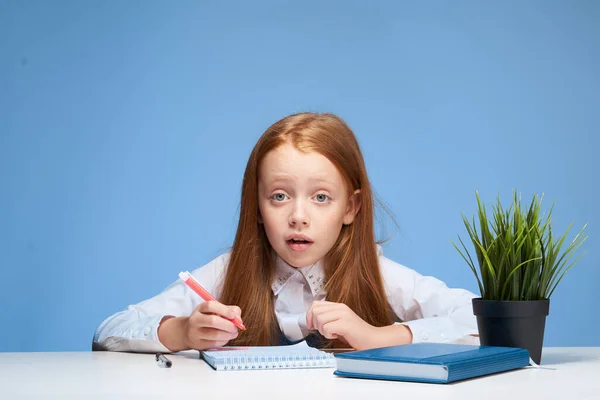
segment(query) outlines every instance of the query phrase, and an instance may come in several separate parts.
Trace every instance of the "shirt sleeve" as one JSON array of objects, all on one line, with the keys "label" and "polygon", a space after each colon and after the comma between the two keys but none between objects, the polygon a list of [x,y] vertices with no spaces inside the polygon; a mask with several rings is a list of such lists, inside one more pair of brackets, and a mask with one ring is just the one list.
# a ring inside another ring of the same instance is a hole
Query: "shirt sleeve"
[{"label": "shirt sleeve", "polygon": [[[185,285],[181,280],[177,280],[158,295],[137,304],[131,305],[122,311],[116,313],[104,320],[96,330],[93,341],[93,350],[143,352],[170,352],[159,340],[157,331],[160,323],[165,316],[188,316],[200,303],[202,299]],[[190,272],[215,298],[220,299],[223,274],[229,259],[229,254],[225,254],[216,258],[207,264]]]},{"label": "shirt sleeve", "polygon": [[444,282],[433,277],[422,275],[415,271],[381,256],[379,258],[389,304],[400,321],[411,329],[413,336],[413,343],[424,342],[456,342],[464,339],[470,335],[478,335],[476,319],[473,313],[472,300],[476,295],[464,289],[448,288]]}]

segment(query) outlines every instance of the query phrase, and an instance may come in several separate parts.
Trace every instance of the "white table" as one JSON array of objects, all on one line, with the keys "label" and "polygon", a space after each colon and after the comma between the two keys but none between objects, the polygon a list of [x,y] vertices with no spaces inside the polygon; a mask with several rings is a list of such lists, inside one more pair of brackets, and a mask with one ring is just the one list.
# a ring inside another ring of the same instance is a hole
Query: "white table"
[{"label": "white table", "polygon": [[191,398],[216,400],[228,398],[237,399],[281,398],[287,400],[377,399],[382,398],[407,399],[427,399],[432,398],[501,400],[534,399],[566,399],[570,400],[600,399],[600,347],[584,348],[544,348],[542,366],[556,368],[552,370],[528,368],[446,385],[341,378],[333,376],[333,369],[307,369],[255,371],[215,371],[198,358],[198,352],[186,352],[167,356],[173,363],[172,368],[158,368],[153,354],[140,354],[105,352],[19,353],[0,353],[0,399],[33,398],[87,399],[92,398],[112,399],[119,398]]}]

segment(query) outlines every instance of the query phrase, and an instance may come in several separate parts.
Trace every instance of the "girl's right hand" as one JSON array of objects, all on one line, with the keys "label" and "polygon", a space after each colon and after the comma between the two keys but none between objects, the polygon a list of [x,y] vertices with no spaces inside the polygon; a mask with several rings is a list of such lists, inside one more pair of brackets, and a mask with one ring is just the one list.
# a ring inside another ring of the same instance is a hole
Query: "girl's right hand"
[{"label": "girl's right hand", "polygon": [[198,350],[204,350],[210,348],[223,346],[229,341],[238,337],[238,328],[229,320],[237,317],[241,319],[241,309],[237,306],[227,306],[216,301],[207,301],[200,304],[191,314],[188,318],[184,326],[184,341],[187,347]]},{"label": "girl's right hand", "polygon": [[189,349],[204,350],[225,345],[229,341],[238,336],[238,328],[227,318],[232,319],[237,316],[241,321],[241,311],[239,307],[235,306],[227,306],[215,301],[202,302],[188,317],[183,317],[165,316],[159,325],[158,330],[158,338],[161,343],[171,351],[175,352]]}]

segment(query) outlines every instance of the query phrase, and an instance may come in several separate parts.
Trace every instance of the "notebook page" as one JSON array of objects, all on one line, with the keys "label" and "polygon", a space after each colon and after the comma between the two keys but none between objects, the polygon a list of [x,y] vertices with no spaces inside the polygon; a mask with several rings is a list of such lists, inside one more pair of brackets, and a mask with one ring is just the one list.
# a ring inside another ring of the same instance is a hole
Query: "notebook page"
[{"label": "notebook page", "polygon": [[217,370],[249,370],[272,369],[299,368],[331,368],[335,367],[335,359],[333,355],[309,346],[304,341],[294,345],[282,346],[233,347],[222,347],[201,352],[202,358],[214,368]]}]

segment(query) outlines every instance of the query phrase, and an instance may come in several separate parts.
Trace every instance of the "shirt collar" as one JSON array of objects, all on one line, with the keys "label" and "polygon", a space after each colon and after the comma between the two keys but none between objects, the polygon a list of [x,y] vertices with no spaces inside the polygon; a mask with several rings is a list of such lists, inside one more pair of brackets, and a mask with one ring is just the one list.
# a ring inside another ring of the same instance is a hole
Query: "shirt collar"
[{"label": "shirt collar", "polygon": [[323,292],[323,288],[325,284],[325,274],[321,260],[312,265],[300,268],[296,268],[290,265],[276,254],[275,267],[275,274],[272,285],[273,294],[278,295],[287,283],[294,277],[300,274],[309,285],[313,297],[315,297]]},{"label": "shirt collar", "polygon": [[[277,254],[275,256],[275,275],[272,284],[273,294],[278,295],[285,285],[297,274],[301,274],[309,285],[311,292],[314,298],[320,293],[324,294],[325,276],[322,260],[310,266],[298,268],[293,267],[290,265]],[[379,243],[377,246],[377,256],[383,256],[383,250]]]}]

